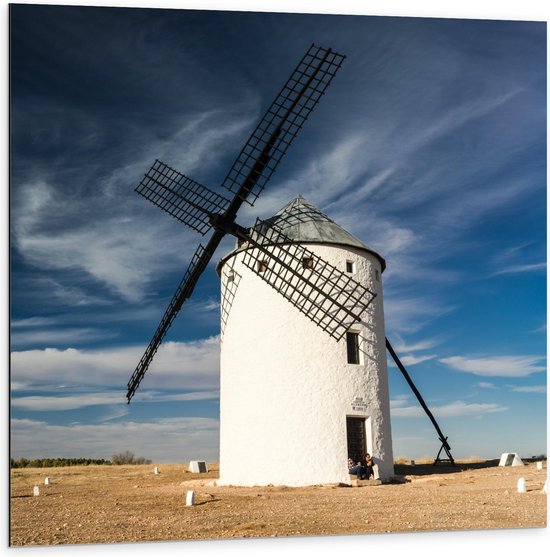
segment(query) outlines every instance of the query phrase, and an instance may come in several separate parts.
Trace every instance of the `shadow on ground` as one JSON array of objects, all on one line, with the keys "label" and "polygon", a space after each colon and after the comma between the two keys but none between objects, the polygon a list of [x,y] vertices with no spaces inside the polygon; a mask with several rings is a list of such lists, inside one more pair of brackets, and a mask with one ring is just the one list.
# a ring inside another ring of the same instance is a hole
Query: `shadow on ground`
[{"label": "shadow on ground", "polygon": [[394,470],[396,475],[406,476],[410,475],[419,476],[441,474],[449,474],[461,472],[469,470],[473,470],[493,467],[497,467],[499,463],[499,459],[467,463],[455,462],[454,466],[448,463],[428,464],[417,464],[413,466],[409,464],[394,464]]}]

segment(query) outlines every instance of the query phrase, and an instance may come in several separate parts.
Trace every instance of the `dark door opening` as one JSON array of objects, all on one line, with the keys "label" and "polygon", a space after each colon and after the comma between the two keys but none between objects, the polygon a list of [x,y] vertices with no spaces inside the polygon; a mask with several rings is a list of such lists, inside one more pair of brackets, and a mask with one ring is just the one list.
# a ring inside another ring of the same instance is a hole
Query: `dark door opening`
[{"label": "dark door opening", "polygon": [[367,451],[365,424],[365,418],[355,417],[348,417],[346,418],[347,434],[347,439],[348,457],[353,459],[355,462],[363,460]]}]

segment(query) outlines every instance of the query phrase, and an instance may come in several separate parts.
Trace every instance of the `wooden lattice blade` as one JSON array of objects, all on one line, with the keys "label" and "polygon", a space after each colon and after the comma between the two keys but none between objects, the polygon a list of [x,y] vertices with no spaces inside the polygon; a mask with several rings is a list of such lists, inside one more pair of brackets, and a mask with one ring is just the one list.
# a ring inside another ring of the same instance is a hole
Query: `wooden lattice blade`
[{"label": "wooden lattice blade", "polygon": [[[241,151],[223,182],[223,186],[236,194],[231,201],[202,186],[159,161],[155,162],[136,190],[143,196],[185,224],[204,235],[213,226],[215,230],[205,250],[200,247],[164,315],[158,328],[129,382],[127,398],[131,400],[166,333],[183,303],[191,294],[195,285],[225,233],[235,233],[242,228],[235,225],[235,217],[244,200],[252,205],[263,189],[292,142],[338,71],[345,57],[331,50],[312,45],[300,62]],[[332,291],[324,292],[321,288],[333,288],[333,277],[324,276],[315,282],[305,281],[312,291],[327,299],[321,304],[322,317],[316,319],[314,309],[309,302],[298,300],[292,293],[292,283],[283,289],[276,279],[271,286],[279,289],[297,307],[335,337],[341,332],[335,331],[346,314],[357,320],[357,313],[338,298],[330,303]],[[274,259],[292,269],[278,254],[271,254]],[[266,246],[258,244],[256,248],[262,251],[268,250]],[[336,323],[336,327],[329,324],[330,318]]]},{"label": "wooden lattice blade", "polygon": [[168,213],[176,219],[204,235],[211,227],[209,220],[209,215],[224,213],[229,205],[229,200],[177,171],[157,159],[135,190],[139,194]]},{"label": "wooden lattice blade", "polygon": [[275,225],[263,226],[261,221],[257,221],[248,241],[250,246],[243,253],[243,264],[254,272],[312,321],[337,340],[341,339],[352,324],[361,321],[361,315],[367,308],[375,297],[375,293],[310,250],[286,237]]},{"label": "wooden lattice blade", "polygon": [[252,206],[263,189],[311,112],[315,107],[341,65],[345,57],[331,50],[312,45],[289,78],[242,149],[223,182],[223,186],[236,194],[241,202],[246,201]]},{"label": "wooden lattice blade", "polygon": [[183,278],[175,292],[167,308],[155,333],[136,368],[128,384],[127,399],[129,403],[140,384],[149,366],[163,339],[183,304],[191,295],[196,284],[202,273],[206,268],[216,248],[225,234],[215,232],[205,249],[201,244],[197,249],[187,270]]}]

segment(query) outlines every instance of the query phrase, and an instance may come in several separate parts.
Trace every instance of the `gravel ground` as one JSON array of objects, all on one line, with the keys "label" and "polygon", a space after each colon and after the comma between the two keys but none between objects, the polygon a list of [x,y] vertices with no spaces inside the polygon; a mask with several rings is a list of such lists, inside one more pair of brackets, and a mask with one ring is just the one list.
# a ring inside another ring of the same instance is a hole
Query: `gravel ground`
[{"label": "gravel ground", "polygon": [[[547,497],[542,491],[547,470],[537,470],[534,462],[522,467],[497,467],[498,461],[460,463],[455,467],[420,465],[414,466],[396,465],[396,471],[406,483],[352,487],[331,485],[300,488],[278,487],[241,488],[215,486],[218,464],[210,464],[208,474],[191,474],[184,465],[157,464],[161,474],[153,475],[154,465],[136,466],[91,466],[39,469],[16,469],[11,471],[10,544],[14,546],[159,541],[163,540],[206,539],[425,531],[546,527]],[[195,491],[195,506],[185,506],[187,490]],[[517,480],[525,477],[527,493],[517,493]],[[39,485],[40,495],[33,496],[34,485]],[[47,476],[51,484],[43,485]]]}]

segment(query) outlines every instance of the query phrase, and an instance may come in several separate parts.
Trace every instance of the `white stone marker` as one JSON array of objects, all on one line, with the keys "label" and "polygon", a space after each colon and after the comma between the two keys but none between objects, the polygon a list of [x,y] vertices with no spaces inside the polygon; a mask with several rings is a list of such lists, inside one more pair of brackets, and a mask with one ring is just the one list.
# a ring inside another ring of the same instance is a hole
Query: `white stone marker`
[{"label": "white stone marker", "polygon": [[502,453],[499,463],[499,466],[524,466],[523,462],[517,453]]},{"label": "white stone marker", "polygon": [[40,492],[39,486],[34,486],[33,493],[34,496],[39,496]]},{"label": "white stone marker", "polygon": [[154,474],[157,475],[159,474],[159,470],[158,467],[155,467],[154,470]]},{"label": "white stone marker", "polygon": [[44,480],[44,484],[47,485],[51,484],[50,483],[49,477],[46,477]]},{"label": "white stone marker", "polygon": [[546,480],[542,490],[543,493],[547,493],[547,480]]},{"label": "white stone marker", "polygon": [[195,496],[194,491],[187,491],[186,498],[186,506],[193,506],[195,501]]},{"label": "white stone marker", "polygon": [[190,472],[195,473],[204,473],[208,472],[208,469],[205,461],[190,461],[189,466],[189,468]]},{"label": "white stone marker", "polygon": [[524,478],[519,478],[518,481],[517,485],[517,489],[518,493],[525,493],[526,491],[526,482]]},{"label": "white stone marker", "polygon": [[542,470],[543,468],[543,463],[540,461],[536,463],[537,469],[538,470]]}]

